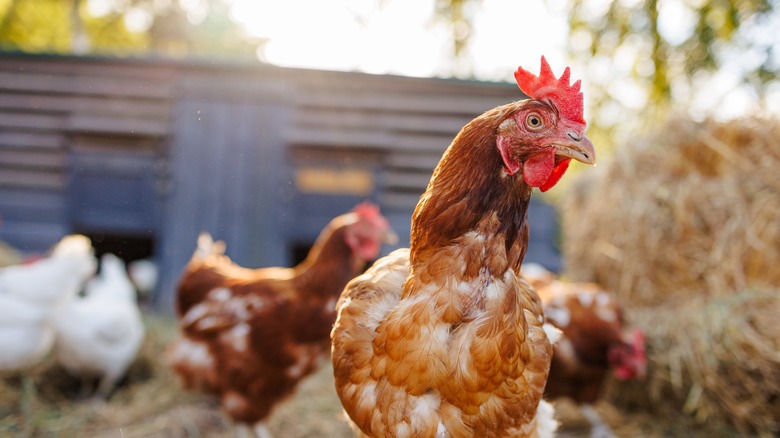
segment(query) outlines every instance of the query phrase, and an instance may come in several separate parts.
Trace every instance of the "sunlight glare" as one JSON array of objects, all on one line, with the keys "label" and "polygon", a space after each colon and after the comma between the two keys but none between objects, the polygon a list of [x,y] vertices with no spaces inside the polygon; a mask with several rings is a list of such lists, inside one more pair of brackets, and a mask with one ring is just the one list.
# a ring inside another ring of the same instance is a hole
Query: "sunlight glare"
[{"label": "sunlight glare", "polygon": [[430,75],[436,68],[437,57],[430,54],[441,52],[440,43],[447,38],[445,33],[427,27],[426,23],[432,12],[432,4],[420,8],[420,2],[413,0],[395,0],[386,4],[382,9],[354,1],[328,2],[305,0],[295,0],[282,3],[263,0],[237,0],[232,10],[232,18],[243,24],[251,35],[269,39],[263,57],[270,63],[282,66],[342,70],[359,70],[371,73],[392,73],[419,76]]},{"label": "sunlight glare", "polygon": [[[346,0],[326,2],[307,0],[291,0],[283,3],[266,0],[234,0],[232,18],[243,25],[251,35],[269,39],[261,57],[268,62],[279,66],[340,70],[357,70],[369,73],[415,76],[451,76],[455,70],[450,31],[445,23],[434,21],[434,0],[404,0],[368,1]],[[566,28],[565,13],[554,18],[542,3],[529,3],[500,0],[486,0],[476,9],[471,45],[466,54],[470,71],[475,77],[505,81],[518,64],[537,65],[540,55],[545,54],[553,67],[563,69]]]}]

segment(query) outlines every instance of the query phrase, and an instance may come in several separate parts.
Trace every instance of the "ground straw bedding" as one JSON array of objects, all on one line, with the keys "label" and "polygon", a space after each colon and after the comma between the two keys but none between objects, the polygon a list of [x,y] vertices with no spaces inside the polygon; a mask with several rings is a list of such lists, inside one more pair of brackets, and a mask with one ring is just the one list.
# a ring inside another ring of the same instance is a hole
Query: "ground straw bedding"
[{"label": "ground straw bedding", "polygon": [[[175,321],[171,318],[147,313],[145,320],[147,334],[140,355],[129,371],[128,375],[107,403],[98,405],[79,399],[79,382],[68,375],[55,361],[53,357],[21,373],[7,373],[0,376],[0,437],[18,438],[27,437],[43,438],[76,437],[103,438],[232,438],[236,436],[231,424],[212,398],[183,390],[177,379],[164,360],[164,352],[176,333]],[[327,366],[301,384],[296,395],[280,406],[268,423],[268,428],[275,437],[291,438],[322,437],[344,438],[354,436],[344,419],[333,384],[332,369]]]},{"label": "ground straw bedding", "polygon": [[743,434],[770,436],[780,435],[780,122],[752,118],[724,123],[675,119],[665,124],[657,133],[619,147],[613,160],[582,176],[562,204],[566,273],[570,279],[596,281],[619,294],[632,320],[648,332],[649,377],[645,384],[613,392],[626,403],[637,403],[654,412],[687,417],[707,426],[728,425]]}]

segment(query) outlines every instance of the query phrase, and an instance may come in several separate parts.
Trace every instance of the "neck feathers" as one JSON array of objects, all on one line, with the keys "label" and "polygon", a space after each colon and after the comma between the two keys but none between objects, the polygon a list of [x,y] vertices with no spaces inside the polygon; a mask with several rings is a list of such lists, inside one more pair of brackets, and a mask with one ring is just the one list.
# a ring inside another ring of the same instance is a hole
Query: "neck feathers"
[{"label": "neck feathers", "polygon": [[472,230],[480,231],[478,227],[485,217],[495,215],[498,220],[498,228],[495,232],[505,237],[504,243],[509,259],[510,267],[517,270],[525,253],[528,238],[527,223],[527,210],[532,189],[522,180],[522,171],[512,176],[506,175],[496,144],[496,131],[501,122],[514,110],[516,104],[509,104],[489,111],[474,119],[461,130],[443,156],[413,214],[410,244],[412,265],[421,254],[450,245],[457,238]]},{"label": "neck feathers", "polygon": [[365,262],[355,255],[350,247],[346,244],[345,233],[345,225],[331,223],[321,234],[309,252],[305,260],[294,268],[299,286],[313,294],[330,296],[338,295],[349,280],[359,273]]}]

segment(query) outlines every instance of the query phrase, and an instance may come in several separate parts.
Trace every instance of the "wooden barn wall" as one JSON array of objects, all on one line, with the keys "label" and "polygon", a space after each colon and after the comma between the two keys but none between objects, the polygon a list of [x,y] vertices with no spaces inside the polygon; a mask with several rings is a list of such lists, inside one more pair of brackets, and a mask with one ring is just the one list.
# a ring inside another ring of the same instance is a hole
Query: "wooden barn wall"
[{"label": "wooden barn wall", "polygon": [[[160,309],[171,310],[176,279],[194,250],[197,234],[206,230],[227,243],[228,256],[248,267],[288,264],[301,257],[324,225],[332,218],[368,198],[379,204],[401,238],[400,246],[408,244],[410,215],[443,151],[462,126],[483,111],[522,97],[514,85],[246,66],[58,57],[0,56],[0,239],[29,252],[41,252],[66,233],[92,231],[143,236],[153,240],[154,255],[162,270],[155,302]],[[555,229],[553,209],[535,201],[531,207],[532,237],[527,258],[557,270],[560,261],[552,242]]]},{"label": "wooden barn wall", "polygon": [[[162,156],[165,139],[168,133],[171,101],[172,71],[164,67],[150,68],[146,65],[96,60],[81,62],[70,58],[0,56],[0,224],[0,238],[25,252],[40,253],[65,234],[78,230],[103,213],[111,213],[111,202],[130,204],[137,208],[136,217],[105,218],[117,229],[132,234],[153,235],[157,205],[147,205],[155,199],[138,200],[134,188],[137,179],[142,186],[145,179],[152,190],[157,190],[157,177],[164,178],[156,160]],[[76,192],[73,185],[90,187],[89,181],[101,181],[100,174],[115,175],[116,187],[111,184],[94,188],[90,193]],[[126,186],[118,193],[112,190],[122,185]],[[108,192],[118,196],[102,199]]]},{"label": "wooden barn wall", "polygon": [[192,255],[199,232],[209,232],[215,240],[223,240],[227,247],[226,255],[245,266],[256,267],[288,263],[285,228],[289,221],[283,196],[283,181],[289,180],[284,165],[284,147],[281,128],[286,122],[288,110],[282,94],[285,85],[276,78],[255,74],[250,75],[234,74],[215,83],[213,75],[200,72],[184,72],[180,90],[181,96],[175,104],[171,143],[172,190],[166,206],[165,221],[160,240],[160,253],[163,269],[156,302],[161,309],[172,309],[174,286],[181,270]]}]

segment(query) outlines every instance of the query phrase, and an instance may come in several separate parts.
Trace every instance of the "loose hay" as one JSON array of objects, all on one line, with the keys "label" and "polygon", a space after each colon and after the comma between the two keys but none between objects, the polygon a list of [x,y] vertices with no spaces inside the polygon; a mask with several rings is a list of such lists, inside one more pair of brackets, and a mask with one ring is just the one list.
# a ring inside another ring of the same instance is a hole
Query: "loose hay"
[{"label": "loose hay", "polygon": [[[145,317],[146,337],[138,359],[131,367],[125,380],[105,404],[97,405],[78,399],[79,383],[65,372],[52,355],[41,363],[22,373],[0,374],[0,437],[26,437],[47,438],[51,437],[130,438],[231,438],[235,436],[232,424],[220,410],[214,398],[183,390],[174,374],[162,358],[165,349],[176,335],[176,322],[173,318],[147,313]],[[268,428],[273,436],[288,438],[320,437],[345,438],[353,436],[343,414],[333,383],[332,369],[327,366],[302,382],[296,394],[279,408],[269,419]]]},{"label": "loose hay", "polygon": [[615,160],[574,185],[576,191],[564,201],[564,249],[568,275],[576,280],[596,281],[617,293],[629,310],[630,317],[648,333],[650,375],[642,391],[647,392],[644,402],[657,410],[660,404],[670,405],[669,413],[684,411],[701,423],[728,422],[743,433],[780,434],[780,273],[780,122],[748,118],[723,124],[710,121],[699,123],[678,119],[669,122],[655,134],[625,146],[616,153]]},{"label": "loose hay", "polygon": [[714,430],[722,429],[728,424],[744,434],[775,436],[780,432],[780,324],[780,288],[775,290],[739,292],[731,296],[715,298],[702,295],[690,295],[671,300],[659,306],[636,309],[632,315],[634,323],[645,328],[648,339],[652,340],[648,366],[649,374],[645,385],[632,385],[611,391],[616,404],[647,404],[650,411],[666,417],[683,413]]}]

